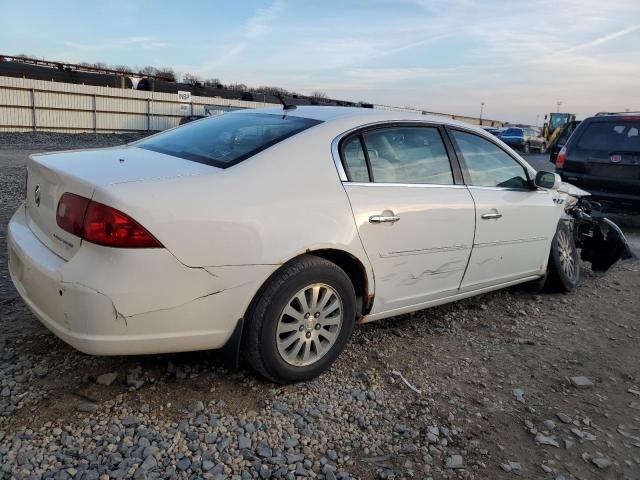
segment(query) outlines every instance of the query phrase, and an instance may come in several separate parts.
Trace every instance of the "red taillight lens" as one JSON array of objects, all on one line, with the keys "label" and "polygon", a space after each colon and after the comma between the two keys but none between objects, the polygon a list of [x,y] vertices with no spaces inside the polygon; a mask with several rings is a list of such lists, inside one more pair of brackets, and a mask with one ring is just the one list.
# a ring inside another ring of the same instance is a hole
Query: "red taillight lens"
[{"label": "red taillight lens", "polygon": [[558,153],[555,164],[556,168],[563,168],[564,165],[566,161],[567,155],[567,147],[563,146],[559,153]]},{"label": "red taillight lens", "polygon": [[137,222],[126,214],[109,206],[99,203],[71,193],[64,193],[59,202],[57,212],[57,223],[61,228],[90,242],[105,246],[121,248],[163,248],[162,244]]},{"label": "red taillight lens", "polygon": [[84,197],[70,193],[64,193],[61,197],[58,204],[56,214],[56,220],[59,227],[77,236],[82,237],[83,225],[86,210],[91,200]]}]

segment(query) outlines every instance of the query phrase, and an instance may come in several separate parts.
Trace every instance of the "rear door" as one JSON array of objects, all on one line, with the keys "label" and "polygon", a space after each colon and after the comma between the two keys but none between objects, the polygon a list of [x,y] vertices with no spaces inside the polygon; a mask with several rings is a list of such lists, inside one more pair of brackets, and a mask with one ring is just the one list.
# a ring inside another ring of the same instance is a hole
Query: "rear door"
[{"label": "rear door", "polygon": [[517,160],[491,140],[475,133],[458,129],[448,129],[457,151],[465,180],[476,205],[476,228],[471,257],[461,285],[461,291],[470,291],[544,273],[551,243],[559,218],[559,211],[549,191],[531,187],[526,168]]},{"label": "rear door", "polygon": [[350,200],[361,239],[374,270],[376,286],[375,298],[372,314],[418,304],[456,293],[470,255],[474,232],[474,205],[470,193],[462,183],[461,173],[455,159],[450,159],[445,144],[444,130],[434,125],[396,124],[366,129],[346,137],[340,144],[341,157],[345,171],[344,186]]}]

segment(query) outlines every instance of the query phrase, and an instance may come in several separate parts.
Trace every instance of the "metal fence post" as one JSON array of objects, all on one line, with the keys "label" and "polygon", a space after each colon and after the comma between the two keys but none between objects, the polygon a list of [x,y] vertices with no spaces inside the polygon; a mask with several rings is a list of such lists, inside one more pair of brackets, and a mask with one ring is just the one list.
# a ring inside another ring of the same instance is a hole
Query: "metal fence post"
[{"label": "metal fence post", "polygon": [[147,100],[147,131],[150,131],[151,121],[151,100],[149,97]]},{"label": "metal fence post", "polygon": [[31,88],[30,91],[31,100],[32,122],[32,128],[35,132],[37,130],[36,115],[36,109],[35,92],[34,88]]},{"label": "metal fence post", "polygon": [[97,109],[96,104],[97,104],[96,100],[96,96],[94,93],[92,97],[93,117],[93,127],[94,133],[97,133]]}]

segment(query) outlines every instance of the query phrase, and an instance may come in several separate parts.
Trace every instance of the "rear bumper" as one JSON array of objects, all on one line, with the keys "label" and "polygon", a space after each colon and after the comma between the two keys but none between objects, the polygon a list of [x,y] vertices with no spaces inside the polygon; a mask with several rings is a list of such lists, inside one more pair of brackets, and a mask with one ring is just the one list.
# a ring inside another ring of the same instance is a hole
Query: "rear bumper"
[{"label": "rear bumper", "polygon": [[[594,185],[603,185],[603,179],[572,172],[566,172],[557,168],[556,173],[560,174],[562,180],[570,183],[587,191],[591,194],[590,199],[616,209],[627,211],[640,212],[640,193],[635,194],[605,191]],[[640,192],[640,184],[637,190]]]},{"label": "rear bumper", "polygon": [[20,207],[10,221],[8,230],[9,268],[12,280],[25,302],[42,323],[62,340],[84,353],[99,355],[130,355],[213,349],[222,347],[231,336],[238,320],[242,317],[265,272],[263,267],[221,267],[217,269],[191,268],[180,263],[165,249],[132,250],[112,249],[85,243],[69,261],[60,258],[43,244],[27,226],[24,207]]}]

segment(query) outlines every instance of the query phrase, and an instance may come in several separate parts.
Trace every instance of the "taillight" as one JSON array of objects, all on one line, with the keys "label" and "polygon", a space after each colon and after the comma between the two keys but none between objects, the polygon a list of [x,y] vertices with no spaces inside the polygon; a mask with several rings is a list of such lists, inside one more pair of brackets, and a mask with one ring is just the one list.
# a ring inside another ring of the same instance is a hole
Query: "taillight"
[{"label": "taillight", "polygon": [[562,148],[558,154],[556,160],[555,164],[556,168],[563,168],[564,165],[566,161],[567,155],[567,149],[566,145],[562,147]]},{"label": "taillight", "polygon": [[162,244],[142,226],[128,215],[111,207],[71,193],[65,193],[59,200],[56,217],[57,223],[61,228],[89,242],[105,246],[121,248],[163,248]]},{"label": "taillight", "polygon": [[80,237],[82,237],[84,219],[86,210],[90,200],[84,197],[70,193],[64,193],[61,197],[58,204],[56,214],[56,221],[59,227],[68,232]]}]

